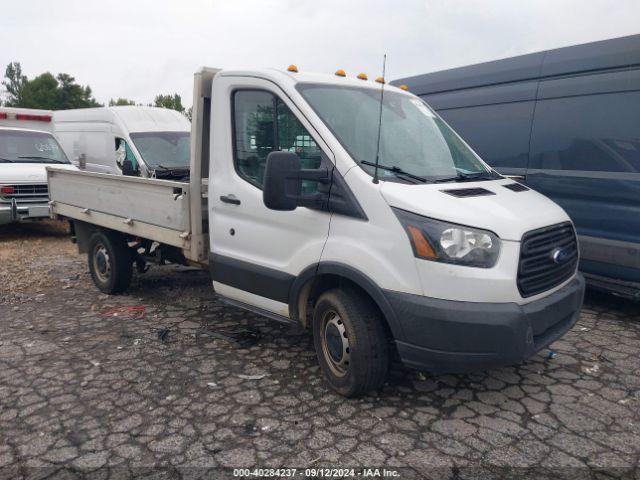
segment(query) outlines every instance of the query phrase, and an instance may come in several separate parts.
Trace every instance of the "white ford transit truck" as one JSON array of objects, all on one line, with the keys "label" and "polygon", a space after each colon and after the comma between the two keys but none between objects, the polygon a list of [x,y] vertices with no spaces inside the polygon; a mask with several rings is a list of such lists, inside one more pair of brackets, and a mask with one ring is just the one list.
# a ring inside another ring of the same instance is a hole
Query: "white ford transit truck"
[{"label": "white ford transit truck", "polygon": [[50,215],[48,201],[46,165],[56,164],[64,168],[73,168],[51,132],[51,111],[19,108],[0,107],[0,225],[12,223],[48,219]]},{"label": "white ford transit truck", "polygon": [[[549,199],[493,171],[421,100],[405,90],[358,78],[301,73],[292,65],[287,71],[269,70],[233,71],[202,68],[195,76],[189,183],[48,169],[52,214],[74,220],[79,251],[87,253],[89,270],[98,289],[109,294],[127,290],[134,264],[142,268],[148,262],[193,264],[209,270],[215,292],[229,303],[278,320],[300,323],[312,332],[320,366],[331,387],[345,396],[357,396],[383,385],[391,356],[396,352],[406,365],[432,372],[463,372],[522,362],[565,334],[578,319],[584,292],[584,280],[577,271],[578,251],[574,228],[567,214]],[[208,192],[202,187],[208,177]]]}]

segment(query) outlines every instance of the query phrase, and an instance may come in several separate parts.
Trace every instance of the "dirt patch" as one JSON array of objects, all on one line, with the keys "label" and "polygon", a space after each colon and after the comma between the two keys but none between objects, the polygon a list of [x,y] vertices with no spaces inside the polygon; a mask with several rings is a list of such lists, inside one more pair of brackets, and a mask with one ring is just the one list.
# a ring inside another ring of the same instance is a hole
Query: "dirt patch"
[{"label": "dirt patch", "polygon": [[0,304],[19,303],[42,294],[49,288],[70,288],[69,283],[76,279],[81,272],[82,258],[78,255],[76,246],[70,242],[67,222],[51,221],[43,221],[25,224],[13,224],[0,226]]}]

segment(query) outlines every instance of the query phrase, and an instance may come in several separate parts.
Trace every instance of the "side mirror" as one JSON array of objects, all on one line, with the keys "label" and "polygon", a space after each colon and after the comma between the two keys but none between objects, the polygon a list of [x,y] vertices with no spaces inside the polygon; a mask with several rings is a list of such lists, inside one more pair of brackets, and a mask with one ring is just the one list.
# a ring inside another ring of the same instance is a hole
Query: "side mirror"
[{"label": "side mirror", "polygon": [[286,211],[291,211],[297,209],[301,188],[300,173],[301,169],[300,160],[296,154],[291,152],[275,151],[268,154],[265,169],[263,189],[263,201],[266,207],[273,210]]},{"label": "side mirror", "polygon": [[131,160],[125,159],[122,164],[122,174],[126,176],[136,176],[136,172],[133,167]]},{"label": "side mirror", "polygon": [[[263,188],[263,201],[266,207],[273,210],[288,211],[294,210],[299,206],[317,209],[324,209],[328,208],[330,179],[329,170],[326,166],[315,169],[302,169],[300,159],[295,153],[286,151],[273,151],[267,157]],[[302,181],[318,182],[317,193],[302,195]]]}]

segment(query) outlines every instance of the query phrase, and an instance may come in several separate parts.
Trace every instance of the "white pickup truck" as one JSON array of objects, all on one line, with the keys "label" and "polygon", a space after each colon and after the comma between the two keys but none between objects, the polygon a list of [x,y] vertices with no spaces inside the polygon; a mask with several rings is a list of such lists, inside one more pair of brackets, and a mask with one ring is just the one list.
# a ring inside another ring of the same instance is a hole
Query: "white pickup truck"
[{"label": "white pickup truck", "polygon": [[102,292],[115,293],[128,289],[134,263],[141,267],[147,262],[196,264],[209,270],[216,293],[228,302],[278,320],[300,323],[312,332],[319,363],[330,385],[344,396],[358,396],[383,385],[391,355],[396,352],[406,365],[434,372],[462,372],[521,362],[562,336],[576,323],[584,295],[584,280],[577,271],[578,253],[575,230],[567,214],[552,201],[520,184],[496,174],[422,100],[402,89],[359,78],[301,73],[292,65],[288,70],[225,71],[204,68],[195,75],[189,183],[47,168],[52,214],[74,220],[78,248],[87,255],[93,281]]},{"label": "white pickup truck", "polygon": [[46,219],[50,217],[48,201],[46,165],[56,164],[68,169],[76,169],[70,163],[59,144],[52,134],[52,111],[18,108],[0,107],[0,225],[12,223]]}]

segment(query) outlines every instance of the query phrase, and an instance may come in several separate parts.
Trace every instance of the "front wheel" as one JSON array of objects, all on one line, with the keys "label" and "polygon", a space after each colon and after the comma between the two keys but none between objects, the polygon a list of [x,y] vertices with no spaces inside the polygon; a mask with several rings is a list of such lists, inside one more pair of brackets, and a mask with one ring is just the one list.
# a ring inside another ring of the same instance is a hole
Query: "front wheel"
[{"label": "front wheel", "polygon": [[388,339],[382,321],[381,315],[370,299],[354,289],[332,289],[322,294],[316,304],[313,317],[313,334],[315,347],[319,362],[325,376],[332,388],[342,395],[349,397],[359,396],[381,387],[386,378],[389,362],[389,350]]},{"label": "front wheel", "polygon": [[130,250],[125,240],[121,235],[114,232],[104,232],[101,231],[93,233],[89,241],[88,261],[90,272],[94,283],[101,292],[108,294],[113,294],[123,292],[127,290],[131,282],[133,259]]}]

